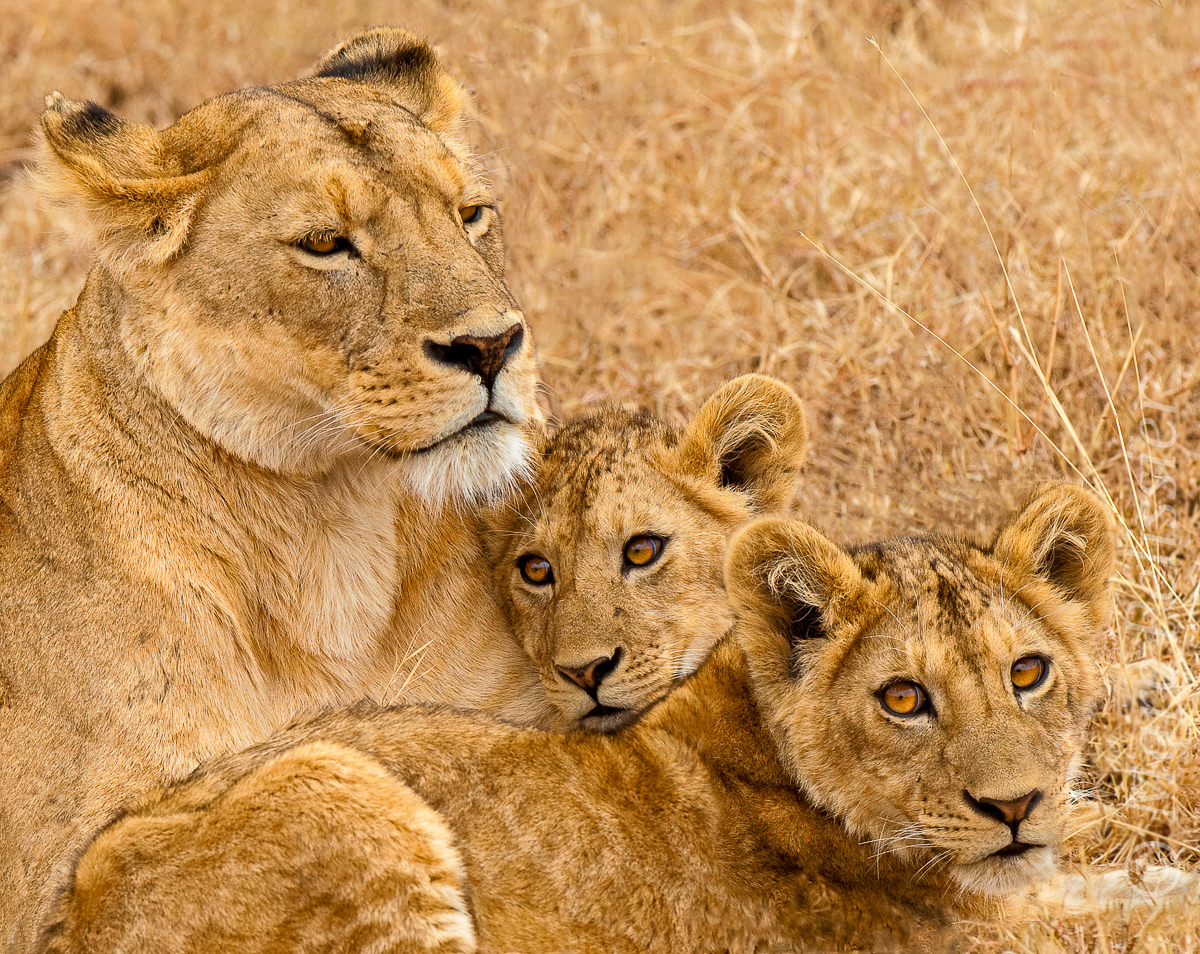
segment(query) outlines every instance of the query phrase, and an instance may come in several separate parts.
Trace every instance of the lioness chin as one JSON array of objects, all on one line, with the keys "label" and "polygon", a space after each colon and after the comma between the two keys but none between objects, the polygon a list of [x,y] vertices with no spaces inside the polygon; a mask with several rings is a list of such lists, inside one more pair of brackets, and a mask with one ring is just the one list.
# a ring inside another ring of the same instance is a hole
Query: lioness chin
[{"label": "lioness chin", "polygon": [[523,427],[537,418],[535,360],[529,330],[503,279],[504,254],[493,194],[462,139],[464,93],[425,43],[401,30],[379,29],[357,36],[325,57],[310,78],[226,94],[201,105],[161,132],[54,94],[42,119],[41,178],[52,197],[70,207],[99,254],[77,304],[62,316],[52,338],[0,385],[0,947],[23,950],[61,863],[122,801],[191,771],[200,761],[259,741],[306,709],[362,698],[454,701],[529,722],[552,718],[532,665],[511,636],[490,589],[490,573],[462,508],[513,483],[530,453]]},{"label": "lioness chin", "polygon": [[954,918],[992,914],[1003,898],[1052,872],[1063,827],[1065,798],[1096,689],[1093,637],[1108,614],[1113,548],[1104,506],[1084,490],[1057,484],[1041,491],[985,546],[946,536],[896,540],[846,551],[803,523],[770,518],[750,525],[732,540],[725,572],[739,622],[696,673],[635,723],[616,733],[549,734],[447,709],[356,706],[295,725],[263,745],[218,763],[118,819],[84,853],[44,936],[44,951],[272,951],[288,945],[323,951],[715,952],[925,949],[947,943]]}]

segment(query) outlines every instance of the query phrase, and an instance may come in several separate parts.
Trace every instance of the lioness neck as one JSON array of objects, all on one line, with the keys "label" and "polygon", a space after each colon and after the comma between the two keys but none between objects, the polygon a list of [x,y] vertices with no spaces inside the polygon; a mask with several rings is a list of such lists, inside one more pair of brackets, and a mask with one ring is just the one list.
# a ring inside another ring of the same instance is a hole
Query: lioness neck
[{"label": "lioness neck", "polygon": [[[231,715],[219,748],[252,742],[309,706],[356,699],[445,701],[461,699],[461,683],[430,678],[425,671],[452,652],[503,671],[514,651],[486,580],[471,579],[477,531],[464,514],[450,505],[435,515],[408,491],[393,459],[350,450],[324,468],[304,473],[280,473],[239,458],[188,422],[162,395],[123,333],[123,321],[141,306],[102,266],[94,269],[75,309],[65,314],[54,336],[41,399],[45,431],[97,536],[122,541],[113,558],[135,586],[157,594],[182,617],[164,640],[188,634],[188,644],[233,681],[228,697],[248,699],[245,713]],[[453,647],[427,644],[442,630],[462,636]],[[399,595],[405,596],[405,613],[396,613]],[[474,683],[501,684],[502,676]]]}]

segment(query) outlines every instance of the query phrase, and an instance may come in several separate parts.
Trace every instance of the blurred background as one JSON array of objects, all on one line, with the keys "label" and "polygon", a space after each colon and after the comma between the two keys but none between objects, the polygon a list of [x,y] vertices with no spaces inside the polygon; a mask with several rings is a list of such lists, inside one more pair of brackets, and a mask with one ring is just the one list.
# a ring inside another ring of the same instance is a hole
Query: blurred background
[{"label": "blurred background", "polygon": [[[979,0],[777,0],[384,2],[0,0],[0,375],[44,341],[82,286],[90,255],[33,193],[24,175],[35,154],[32,132],[49,91],[98,102],[129,119],[165,126],[202,99],[241,86],[297,77],[342,37],[369,24],[404,24],[437,43],[452,71],[473,90],[473,140],[500,194],[513,289],[527,311],[540,350],[549,409],[564,417],[614,398],[684,421],[720,382],[751,369],[782,377],[806,399],[814,451],[794,509],[844,541],[955,526],[968,533],[988,529],[1040,479],[1084,479],[1109,498],[1122,523],[1123,556],[1113,628],[1104,637],[1104,663],[1156,658],[1173,670],[1177,684],[1150,710],[1100,712],[1082,787],[1106,807],[1082,822],[1071,843],[1075,860],[1200,866],[1200,714],[1197,556],[1200,551],[1200,7],[1191,0]],[[994,950],[1200,950],[1200,914],[1149,928],[1050,925],[1030,934],[979,937]]]}]

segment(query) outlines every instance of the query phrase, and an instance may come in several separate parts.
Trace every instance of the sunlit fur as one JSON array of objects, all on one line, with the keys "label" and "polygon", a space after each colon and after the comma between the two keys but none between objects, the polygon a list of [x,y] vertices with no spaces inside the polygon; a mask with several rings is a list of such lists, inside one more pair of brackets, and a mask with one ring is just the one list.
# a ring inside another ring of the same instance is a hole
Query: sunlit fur
[{"label": "sunlit fur", "polygon": [[[201,760],[260,741],[302,711],[357,699],[451,701],[535,724],[557,717],[499,610],[473,521],[472,506],[509,488],[527,466],[529,429],[538,419],[533,339],[504,280],[504,251],[492,191],[464,144],[465,93],[426,43],[403,31],[382,28],[358,36],[324,57],[309,78],[216,96],[162,131],[125,121],[97,105],[51,96],[41,124],[40,178],[47,195],[67,208],[98,256],[76,305],[63,315],[51,339],[0,385],[0,890],[0,948],[23,951],[66,859],[123,801],[191,771]],[[519,327],[489,388],[453,342],[494,338]],[[457,211],[468,204],[482,207],[465,225]]]},{"label": "sunlit fur", "polygon": [[[543,446],[534,475],[513,500],[487,514],[489,555],[494,566],[497,590],[514,632],[536,662],[549,699],[573,722],[586,717],[590,727],[615,725],[666,692],[672,682],[692,672],[733,622],[723,582],[726,539],[752,517],[781,509],[790,501],[808,441],[800,399],[782,383],[759,375],[745,375],[719,388],[703,405],[688,428],[676,428],[648,414],[610,407],[564,425]],[[557,667],[581,667],[598,658],[612,658],[620,651],[618,665],[600,684],[593,699]],[[666,540],[659,559],[643,567],[626,566],[623,551],[629,539],[646,533]],[[532,553],[549,560],[554,583],[537,587],[523,580],[518,562]],[[589,717],[598,703],[624,712]]]},{"label": "sunlit fur", "polygon": [[[955,921],[1025,915],[1000,898],[1050,870],[1061,829],[1060,799],[1098,683],[1092,641],[1108,610],[1112,549],[1104,505],[1082,489],[1058,484],[1044,489],[986,546],[941,536],[846,551],[803,522],[766,518],[741,530],[730,542],[725,572],[739,622],[694,674],[633,723],[617,732],[550,734],[448,709],[357,705],[295,725],[268,743],[206,767],[188,782],[138,805],[106,829],[82,857],[48,924],[41,950],[58,953],[196,949],[208,944],[239,954],[266,954],[284,934],[322,951],[350,951],[364,936],[357,925],[380,925],[378,937],[408,937],[380,949],[579,954],[824,950],[931,951],[953,944]],[[1010,838],[1008,825],[968,809],[963,792],[1006,801],[1037,786],[1046,795],[1020,826],[1045,847],[1032,857],[994,857]],[[884,713],[875,693],[894,677],[923,681],[938,709],[923,722],[898,722]],[[1012,661],[1034,651],[1051,660],[1053,677],[1023,701],[1002,683]],[[474,932],[446,935],[460,909],[452,893],[424,891],[418,861],[427,857],[430,883],[462,867]],[[389,869],[398,873],[393,889],[368,891],[335,917],[313,898],[341,898],[345,885],[374,884]],[[264,849],[244,864],[244,815],[221,807],[230,800],[257,806],[253,829],[269,832]],[[401,841],[376,837],[356,853],[359,828],[376,832],[379,818],[412,818]],[[437,814],[404,814],[419,799]],[[325,762],[306,759],[316,745]]]}]

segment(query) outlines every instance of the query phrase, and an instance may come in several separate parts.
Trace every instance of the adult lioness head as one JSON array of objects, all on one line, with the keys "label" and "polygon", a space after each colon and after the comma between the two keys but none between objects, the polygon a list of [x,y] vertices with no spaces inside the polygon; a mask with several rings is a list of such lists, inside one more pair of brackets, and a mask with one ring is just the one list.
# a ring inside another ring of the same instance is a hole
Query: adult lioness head
[{"label": "adult lioness head", "polygon": [[739,637],[783,764],[810,800],[840,820],[855,838],[935,876],[944,869],[968,894],[1002,895],[1051,873],[1062,833],[1066,788],[1080,751],[1083,730],[1098,690],[1093,638],[1108,614],[1114,554],[1106,511],[1092,495],[1075,486],[1047,486],[985,547],[944,536],[893,541],[845,551],[805,524],[765,520],[746,529],[731,543],[728,573],[732,600],[740,608]]},{"label": "adult lioness head", "polygon": [[411,485],[429,501],[480,492],[506,480],[526,454],[519,426],[536,414],[534,356],[528,329],[503,280],[504,256],[494,197],[462,139],[463,92],[427,45],[399,29],[378,29],[355,37],[323,58],[310,78],[230,93],[200,105],[164,131],[126,122],[99,106],[51,96],[41,124],[45,143],[42,179],[52,194],[77,209],[110,273],[120,277],[106,293],[124,297],[119,338],[159,393],[192,426],[240,459],[287,474],[321,473],[346,454],[388,455],[403,460]]},{"label": "adult lioness head", "polygon": [[681,430],[647,414],[612,407],[563,426],[545,445],[532,482],[517,505],[497,509],[489,527],[497,587],[513,629],[536,664],[551,701],[569,718],[591,728],[616,728],[666,691],[672,681],[693,671],[733,621],[722,578],[726,539],[750,517],[781,509],[791,497],[807,445],[805,417],[798,397],[782,383],[756,374],[732,380],[710,397],[687,428]]}]

